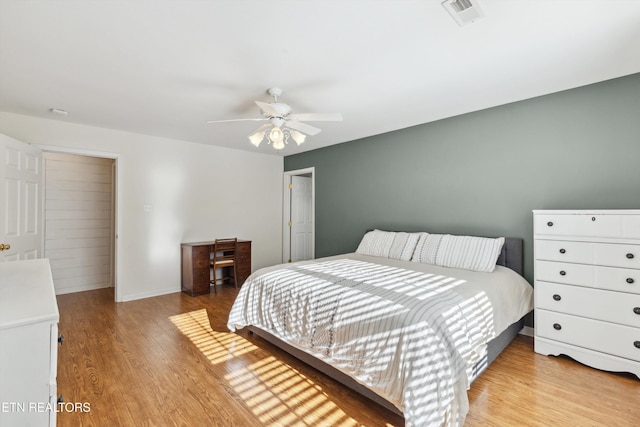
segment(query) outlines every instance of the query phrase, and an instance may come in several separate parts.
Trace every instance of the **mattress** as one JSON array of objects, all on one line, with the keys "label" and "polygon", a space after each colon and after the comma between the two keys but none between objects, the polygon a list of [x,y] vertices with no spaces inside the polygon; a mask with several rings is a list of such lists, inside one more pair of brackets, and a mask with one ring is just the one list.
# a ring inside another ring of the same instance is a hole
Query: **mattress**
[{"label": "mattress", "polygon": [[522,277],[510,269],[498,265],[490,274],[358,254],[346,254],[338,256],[265,268],[254,273],[243,285],[230,312],[228,327],[232,331],[249,326],[255,326],[296,348],[331,365],[390,402],[403,413],[407,426],[447,425],[462,425],[468,409],[467,390],[476,373],[474,367],[487,356],[487,343],[532,309],[532,288]]}]

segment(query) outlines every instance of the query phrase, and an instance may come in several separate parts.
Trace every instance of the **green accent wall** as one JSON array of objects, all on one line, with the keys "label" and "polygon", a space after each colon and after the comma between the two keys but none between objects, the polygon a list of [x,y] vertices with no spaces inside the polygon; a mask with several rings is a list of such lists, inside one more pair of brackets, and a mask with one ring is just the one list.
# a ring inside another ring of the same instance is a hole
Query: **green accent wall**
[{"label": "green accent wall", "polygon": [[366,230],[374,228],[402,231],[424,231],[438,233],[520,237],[525,240],[525,276],[531,283],[533,278],[533,244],[532,209],[640,209],[640,73],[629,76],[488,109],[409,128],[285,157],[285,171],[315,167],[316,201],[316,256],[321,257],[354,251]]}]

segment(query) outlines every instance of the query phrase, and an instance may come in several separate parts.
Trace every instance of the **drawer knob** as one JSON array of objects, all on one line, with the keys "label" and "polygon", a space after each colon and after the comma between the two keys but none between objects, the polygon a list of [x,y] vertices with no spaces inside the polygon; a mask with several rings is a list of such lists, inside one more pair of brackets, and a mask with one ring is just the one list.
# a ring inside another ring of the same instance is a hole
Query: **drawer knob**
[{"label": "drawer knob", "polygon": [[549,221],[548,223],[547,221],[547,226],[552,227],[553,226],[553,222]]},{"label": "drawer knob", "polygon": [[626,258],[631,259],[635,258],[634,257],[634,254],[632,253],[627,253],[626,256]]},{"label": "drawer knob", "polygon": [[60,346],[61,345],[64,343],[64,337],[61,333],[56,341],[58,342]]},{"label": "drawer knob", "polygon": [[596,221],[596,217],[592,217],[591,219],[592,221]]},{"label": "drawer knob", "polygon": [[560,274],[561,276],[565,276],[566,275],[566,271],[562,270],[561,269]]},{"label": "drawer knob", "polygon": [[640,307],[634,307],[633,311],[634,311],[635,314],[640,315]]},{"label": "drawer knob", "polygon": [[553,298],[555,301],[559,301],[561,300],[561,296],[559,294],[555,294],[554,293]]},{"label": "drawer knob", "polygon": [[556,323],[554,323],[553,326],[554,329],[557,330],[561,330],[562,328],[562,326],[560,324]]},{"label": "drawer knob", "polygon": [[632,278],[627,278],[626,281],[628,284],[632,284],[634,283],[634,279]]},{"label": "drawer knob", "polygon": [[565,254],[566,252],[567,251],[563,248],[562,248],[558,251],[562,254]]},{"label": "drawer knob", "polygon": [[635,341],[634,344],[635,347],[639,349],[640,349],[640,341]]}]

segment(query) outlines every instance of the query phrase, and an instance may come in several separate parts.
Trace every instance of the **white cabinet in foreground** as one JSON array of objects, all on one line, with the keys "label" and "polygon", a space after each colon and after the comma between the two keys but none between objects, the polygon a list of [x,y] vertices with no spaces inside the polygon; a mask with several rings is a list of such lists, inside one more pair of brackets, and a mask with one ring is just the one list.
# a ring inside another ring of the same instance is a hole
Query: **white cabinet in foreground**
[{"label": "white cabinet in foreground", "polygon": [[59,315],[49,263],[47,259],[0,262],[0,426],[56,426],[56,391],[58,331]]}]

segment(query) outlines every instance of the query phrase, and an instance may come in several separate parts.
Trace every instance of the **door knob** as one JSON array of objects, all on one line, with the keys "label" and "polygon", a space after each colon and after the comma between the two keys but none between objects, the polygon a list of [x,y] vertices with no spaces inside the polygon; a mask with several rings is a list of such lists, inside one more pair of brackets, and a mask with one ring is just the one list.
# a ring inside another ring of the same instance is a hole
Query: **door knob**
[{"label": "door knob", "polygon": [[0,244],[0,251],[9,250],[11,246],[9,245],[11,244]]}]

